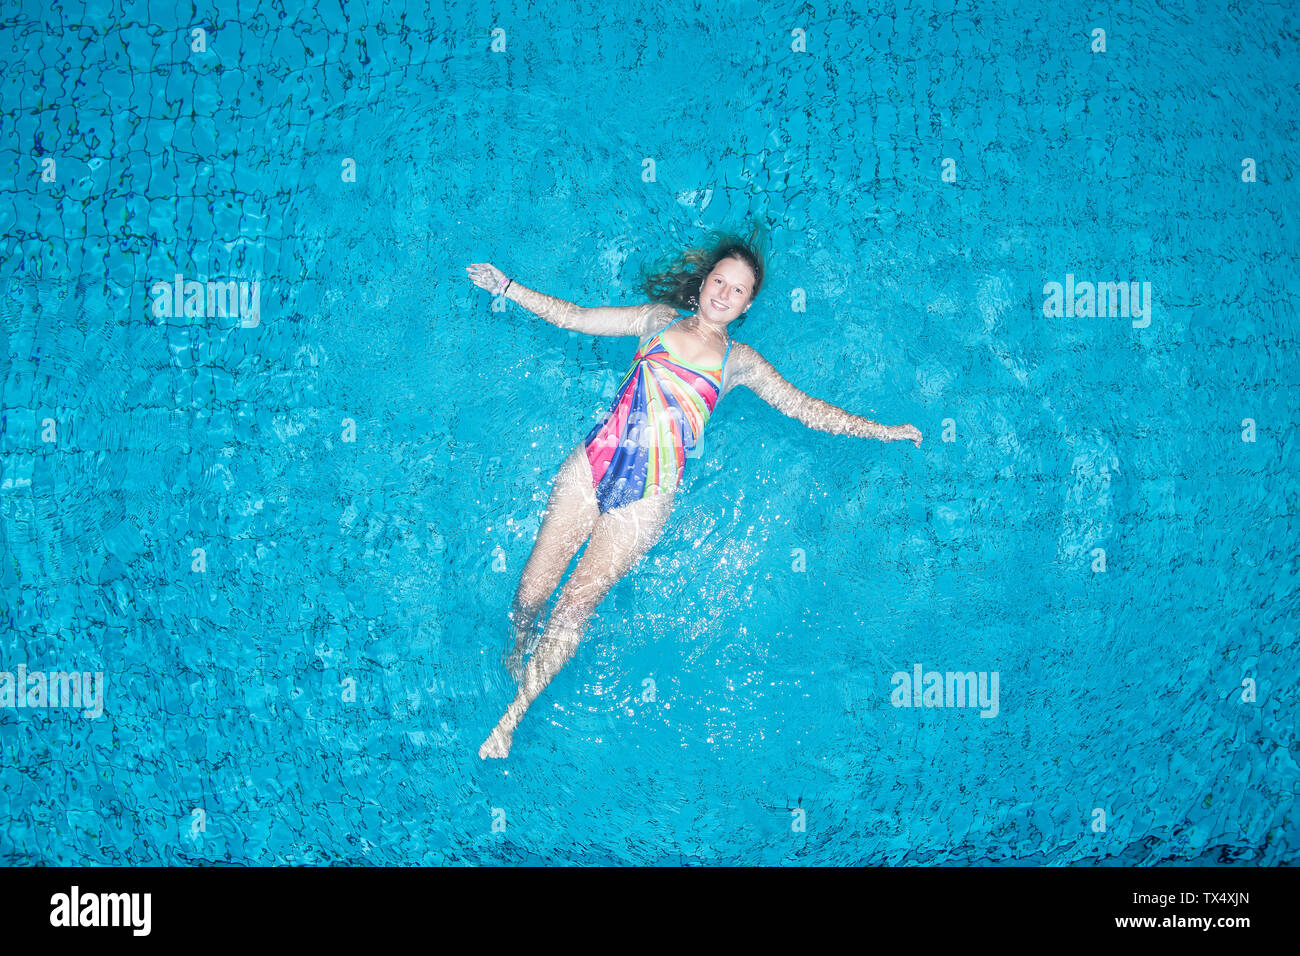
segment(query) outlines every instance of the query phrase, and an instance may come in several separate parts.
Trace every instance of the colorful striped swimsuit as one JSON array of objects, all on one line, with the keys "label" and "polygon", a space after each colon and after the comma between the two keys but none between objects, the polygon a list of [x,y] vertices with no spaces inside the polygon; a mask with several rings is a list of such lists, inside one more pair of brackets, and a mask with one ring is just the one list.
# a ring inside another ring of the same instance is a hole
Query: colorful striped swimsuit
[{"label": "colorful striped swimsuit", "polygon": [[722,363],[717,366],[695,366],[672,354],[662,342],[662,333],[678,321],[681,315],[639,348],[604,419],[591,430],[585,441],[600,513],[654,494],[674,490],[681,481],[685,458],[695,453],[703,430],[721,394],[724,370],[731,345],[729,340]]}]

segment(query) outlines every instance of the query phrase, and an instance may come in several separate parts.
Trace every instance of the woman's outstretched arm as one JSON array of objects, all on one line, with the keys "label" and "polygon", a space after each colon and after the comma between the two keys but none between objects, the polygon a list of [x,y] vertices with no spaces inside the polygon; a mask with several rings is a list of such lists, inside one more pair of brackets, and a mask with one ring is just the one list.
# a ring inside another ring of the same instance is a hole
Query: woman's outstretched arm
[{"label": "woman's outstretched arm", "polygon": [[919,447],[922,439],[920,431],[911,425],[887,426],[850,413],[834,405],[806,394],[784,379],[774,367],[753,348],[741,342],[735,342],[728,363],[728,391],[734,385],[743,385],[749,388],[760,398],[781,412],[816,430],[886,441],[911,440]]},{"label": "woman's outstretched arm", "polygon": [[466,268],[470,278],[480,287],[497,294],[504,288],[506,297],[550,323],[564,329],[593,335],[645,337],[677,313],[671,305],[652,303],[633,306],[585,307],[526,287],[506,277],[500,270],[486,263],[476,263]]}]

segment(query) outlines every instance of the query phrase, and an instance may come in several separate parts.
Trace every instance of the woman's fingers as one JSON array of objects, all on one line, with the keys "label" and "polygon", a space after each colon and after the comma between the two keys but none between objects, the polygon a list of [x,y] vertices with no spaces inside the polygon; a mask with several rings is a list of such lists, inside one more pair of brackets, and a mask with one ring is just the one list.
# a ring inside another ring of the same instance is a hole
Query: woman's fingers
[{"label": "woman's fingers", "polygon": [[475,263],[466,267],[468,275],[475,284],[486,290],[493,290],[499,283],[499,271],[489,263]]},{"label": "woman's fingers", "polygon": [[922,439],[922,434],[915,426],[908,424],[903,424],[891,430],[891,440],[911,440],[919,449]]}]

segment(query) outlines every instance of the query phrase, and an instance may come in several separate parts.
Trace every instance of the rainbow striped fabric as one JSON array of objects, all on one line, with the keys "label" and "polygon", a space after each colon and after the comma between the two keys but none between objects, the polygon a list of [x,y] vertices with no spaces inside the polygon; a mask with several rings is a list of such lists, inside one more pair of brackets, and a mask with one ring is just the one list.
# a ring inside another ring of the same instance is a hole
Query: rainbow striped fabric
[{"label": "rainbow striped fabric", "polygon": [[639,348],[604,419],[591,430],[585,441],[600,513],[654,494],[674,490],[680,483],[686,457],[697,447],[701,433],[721,394],[723,370],[731,347],[730,341],[720,366],[698,366],[687,363],[667,349],[661,339],[663,333],[680,319],[681,315]]}]

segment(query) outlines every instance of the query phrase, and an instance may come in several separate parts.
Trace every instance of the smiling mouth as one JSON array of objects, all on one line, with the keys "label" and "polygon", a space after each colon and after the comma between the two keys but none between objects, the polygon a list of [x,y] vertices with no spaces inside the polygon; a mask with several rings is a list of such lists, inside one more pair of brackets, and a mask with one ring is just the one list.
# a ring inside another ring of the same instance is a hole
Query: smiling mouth
[{"label": "smiling mouth", "polygon": [[726,311],[727,307],[717,302],[717,300],[710,300],[710,301],[714,308],[718,311]]}]

